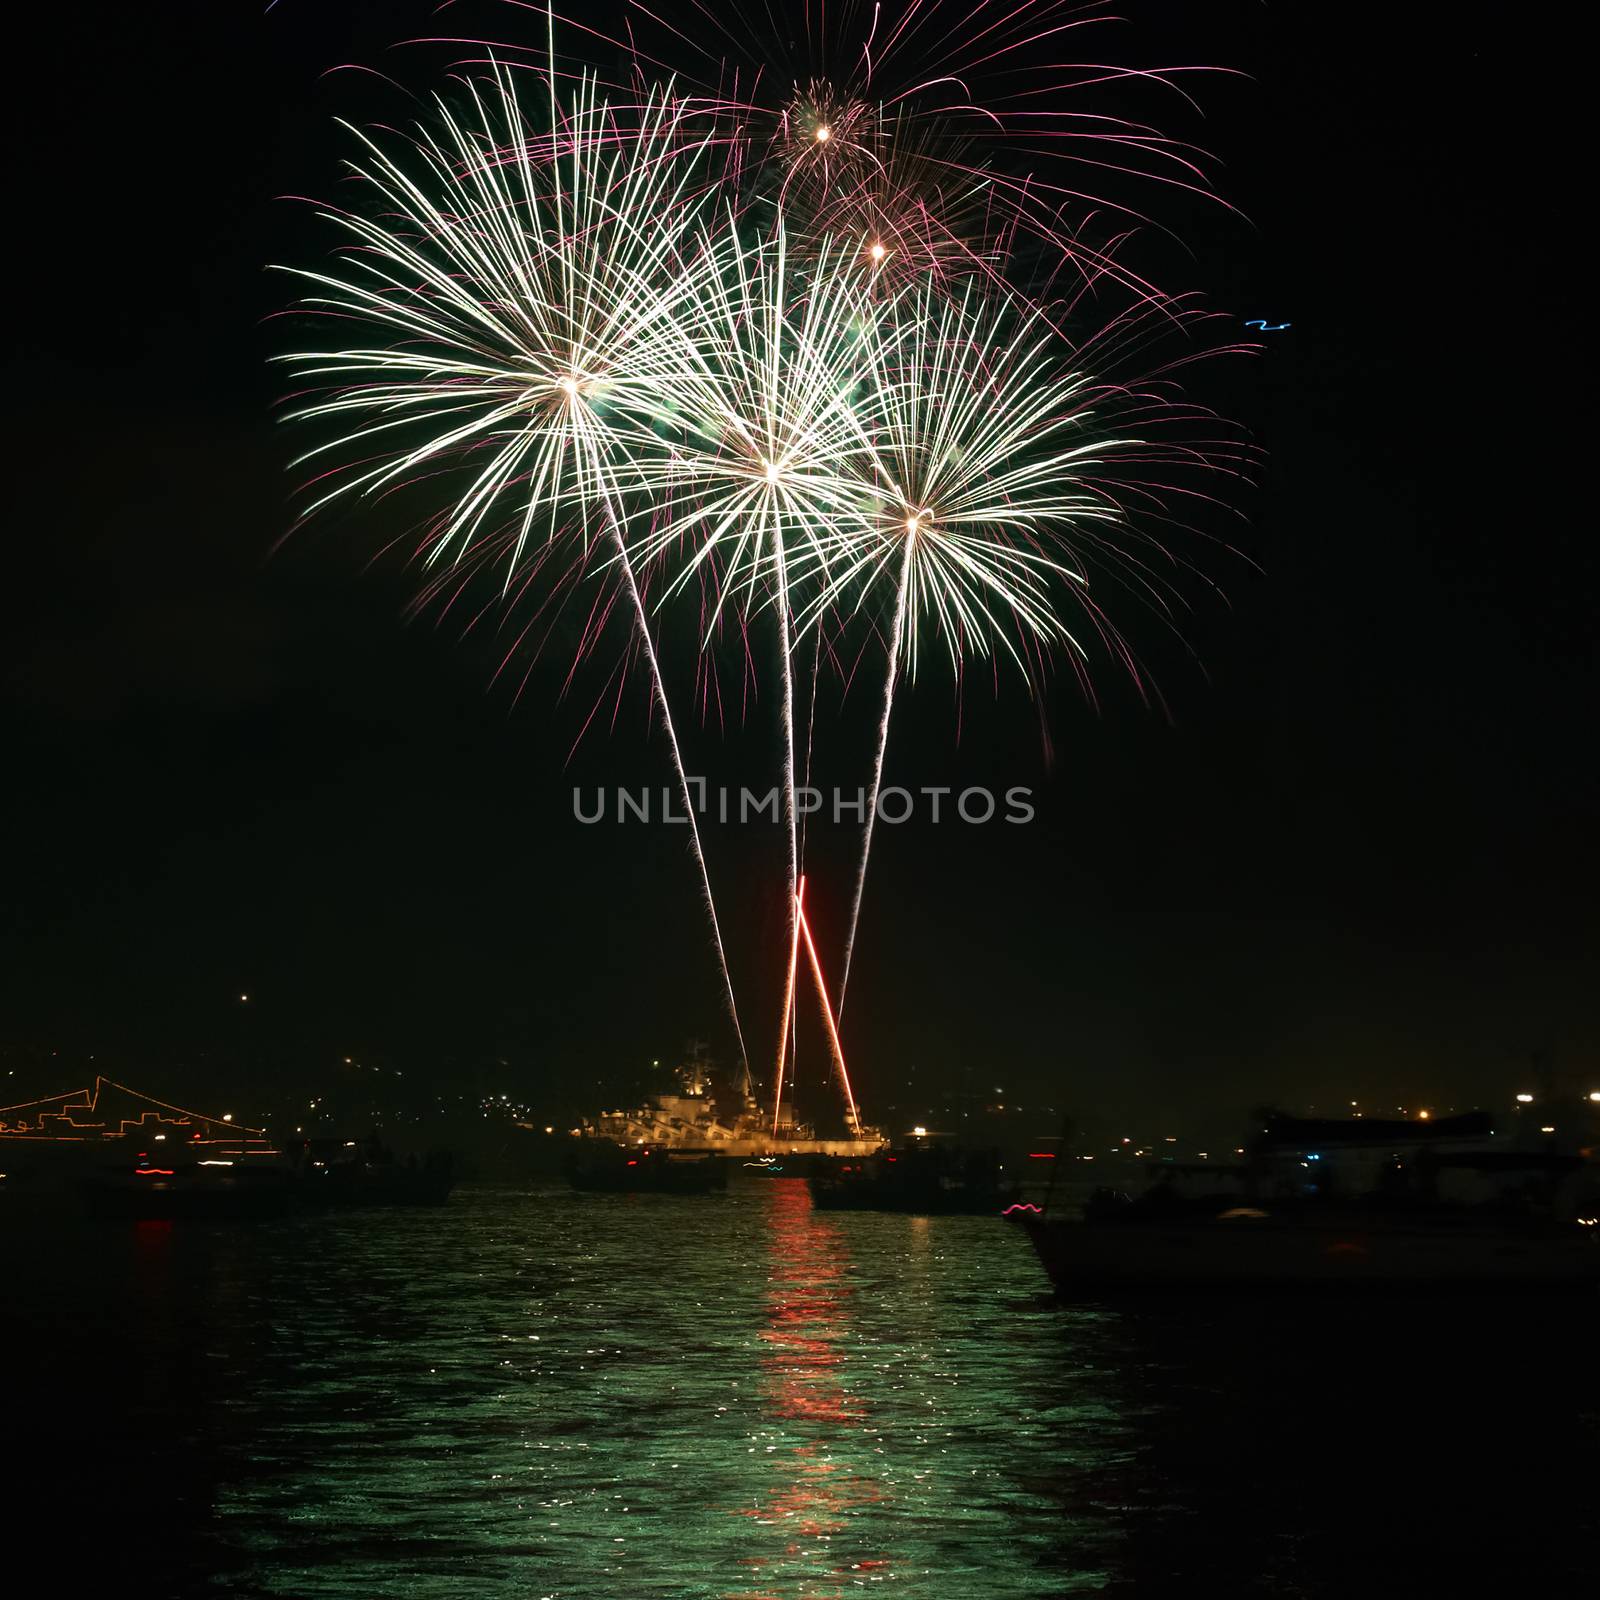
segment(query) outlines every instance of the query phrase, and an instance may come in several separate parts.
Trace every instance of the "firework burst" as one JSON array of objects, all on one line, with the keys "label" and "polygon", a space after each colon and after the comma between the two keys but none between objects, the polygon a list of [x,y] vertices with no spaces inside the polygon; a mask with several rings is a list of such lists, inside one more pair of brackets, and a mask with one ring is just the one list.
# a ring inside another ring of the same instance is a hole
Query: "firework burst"
[{"label": "firework burst", "polygon": [[[796,781],[795,654],[800,640],[865,623],[882,640],[885,671],[868,806],[830,1029],[833,1055],[861,910],[896,692],[934,647],[959,673],[972,659],[1007,659],[1031,688],[1054,653],[1084,668],[1101,651],[1138,673],[1136,659],[1091,589],[1107,573],[1165,610],[1170,594],[1153,561],[1174,465],[1214,468],[1220,448],[1202,429],[1180,445],[1162,435],[1203,415],[1176,396],[1173,375],[1198,349],[1199,312],[1154,290],[1117,259],[1124,238],[1094,250],[1066,215],[1083,194],[1059,176],[1061,155],[1124,174],[1203,186],[1193,155],[1141,123],[1077,109],[1039,111],[1043,94],[1164,76],[1057,63],[1056,47],[1103,13],[1056,0],[1028,0],[1005,11],[911,0],[891,17],[875,5],[807,12],[794,47],[745,35],[724,55],[681,32],[692,88],[649,87],[657,49],[631,31],[632,84],[608,102],[592,77],[510,70],[493,57],[407,141],[359,133],[358,203],[323,213],[346,241],[333,268],[297,273],[310,289],[300,308],[339,336],[286,359],[306,386],[291,415],[333,435],[301,459],[314,476],[308,512],[409,487],[438,497],[416,545],[434,596],[491,572],[508,607],[611,575],[670,747],[733,1027],[745,1045],[694,802],[658,656],[658,638],[693,612],[701,661],[724,620],[772,627],[779,685],[790,948],[773,1115],[778,1115],[802,942],[820,990],[823,970],[805,918]],[[1188,341],[1157,379],[1112,381],[1175,330]],[[1054,174],[1043,178],[1014,159],[1039,140]],[[1023,234],[1035,295],[1011,283]]]},{"label": "firework burst", "polygon": [[[1117,13],[1093,0],[1020,0],[999,8],[974,0],[852,0],[826,7],[786,0],[755,10],[693,0],[684,14],[665,13],[650,0],[625,0],[620,29],[608,36],[579,13],[564,14],[577,34],[601,38],[630,65],[618,90],[643,95],[665,73],[681,84],[691,114],[708,122],[732,183],[785,208],[794,233],[809,218],[842,240],[853,230],[865,249],[900,250],[910,270],[983,271],[1023,240],[1048,285],[1070,276],[1149,301],[1161,298],[1153,283],[1129,265],[1121,248],[1130,227],[1144,226],[1164,189],[1214,197],[1208,153],[1165,132],[1156,117],[1173,109],[1196,110],[1185,79],[1212,68],[1113,65]],[[556,20],[548,0],[502,0],[514,10]],[[1120,218],[1097,243],[1086,223],[1097,216]]]}]

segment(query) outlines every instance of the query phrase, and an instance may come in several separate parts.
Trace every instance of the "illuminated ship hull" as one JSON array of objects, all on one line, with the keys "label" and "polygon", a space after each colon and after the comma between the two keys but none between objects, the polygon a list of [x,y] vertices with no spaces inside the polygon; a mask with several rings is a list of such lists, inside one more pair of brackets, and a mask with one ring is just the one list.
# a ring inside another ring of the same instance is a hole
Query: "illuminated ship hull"
[{"label": "illuminated ship hull", "polygon": [[699,1053],[674,1071],[674,1090],[652,1095],[642,1106],[604,1113],[584,1121],[576,1132],[588,1143],[615,1145],[631,1153],[646,1150],[735,1158],[741,1162],[768,1158],[861,1158],[879,1149],[886,1143],[879,1130],[855,1124],[854,1136],[818,1138],[812,1127],[794,1120],[788,1104],[779,1118],[755,1098],[747,1071],[738,1085],[719,1084],[709,1063]]},{"label": "illuminated ship hull", "polygon": [[806,1124],[780,1124],[775,1130],[769,1117],[755,1108],[726,1123],[718,1119],[708,1103],[692,1108],[676,1104],[673,1097],[665,1097],[645,1107],[603,1115],[585,1124],[585,1134],[622,1145],[689,1152],[707,1152],[743,1160],[770,1156],[867,1157],[884,1146],[885,1138],[875,1129],[863,1127],[860,1137],[819,1138]]},{"label": "illuminated ship hull", "polygon": [[1461,1217],[1386,1219],[1372,1216],[1277,1218],[1250,1207],[1207,1219],[1068,1221],[1018,1214],[1015,1220],[1027,1232],[1057,1292],[1066,1296],[1111,1287],[1372,1287],[1491,1286],[1580,1289],[1600,1284],[1600,1230],[1577,1223],[1497,1224]]}]

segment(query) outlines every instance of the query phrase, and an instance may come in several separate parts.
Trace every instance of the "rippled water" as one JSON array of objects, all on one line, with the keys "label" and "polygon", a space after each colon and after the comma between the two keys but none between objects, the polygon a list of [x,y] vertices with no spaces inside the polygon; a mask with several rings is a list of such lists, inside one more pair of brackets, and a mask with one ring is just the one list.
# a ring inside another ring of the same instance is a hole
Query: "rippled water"
[{"label": "rippled water", "polygon": [[559,1190],[462,1190],[445,1210],[325,1217],[237,1228],[152,1224],[6,1233],[6,1348],[14,1448],[78,1545],[147,1593],[324,1597],[799,1600],[864,1593],[1030,1600],[1092,1591],[1340,1595],[1378,1588],[1381,1573],[1423,1586],[1465,1572],[1520,1583],[1535,1571],[1575,1578],[1595,1556],[1592,1307],[1374,1306],[1226,1300],[1064,1307],[1051,1301],[1024,1239],[995,1220],[814,1214],[804,1184],[780,1178],[701,1198],[575,1196]]}]

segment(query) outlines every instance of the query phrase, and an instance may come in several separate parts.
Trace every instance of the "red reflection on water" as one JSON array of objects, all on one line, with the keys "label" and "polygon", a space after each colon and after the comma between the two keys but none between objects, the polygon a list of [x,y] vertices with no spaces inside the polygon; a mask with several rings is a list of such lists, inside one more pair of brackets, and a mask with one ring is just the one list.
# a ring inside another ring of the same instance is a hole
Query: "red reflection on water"
[{"label": "red reflection on water", "polygon": [[[808,1546],[848,1532],[854,1513],[887,1500],[883,1486],[838,1457],[866,1416],[864,1407],[845,1387],[847,1308],[852,1289],[840,1230],[814,1213],[807,1183],[798,1179],[774,1179],[766,1185],[768,1222],[767,1325],[761,1330],[763,1390],[768,1418],[794,1426],[786,1430],[800,1441],[766,1455],[765,1462],[781,1478],[764,1503],[740,1513],[779,1532],[785,1543],[777,1554],[748,1557],[744,1564],[759,1571],[758,1584],[780,1586],[787,1600],[839,1595],[865,1572],[883,1573],[890,1563],[882,1557],[851,1559],[847,1549]],[[728,1596],[726,1600],[779,1600],[777,1587],[760,1587]]]}]

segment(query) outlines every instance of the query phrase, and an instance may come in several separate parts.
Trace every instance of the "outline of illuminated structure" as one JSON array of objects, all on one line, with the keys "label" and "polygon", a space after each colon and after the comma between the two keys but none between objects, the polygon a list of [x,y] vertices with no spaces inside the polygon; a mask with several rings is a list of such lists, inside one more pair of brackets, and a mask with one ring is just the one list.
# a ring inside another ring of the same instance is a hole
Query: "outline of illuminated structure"
[{"label": "outline of illuminated structure", "polygon": [[[79,1144],[94,1148],[142,1136],[167,1141],[175,1132],[181,1136],[176,1149],[224,1149],[235,1155],[276,1155],[281,1152],[269,1146],[265,1129],[237,1125],[226,1117],[213,1117],[165,1102],[98,1074],[91,1086],[0,1108],[0,1141],[19,1147]],[[101,1106],[107,1090],[124,1097],[137,1116],[113,1115],[123,1108]]]}]

